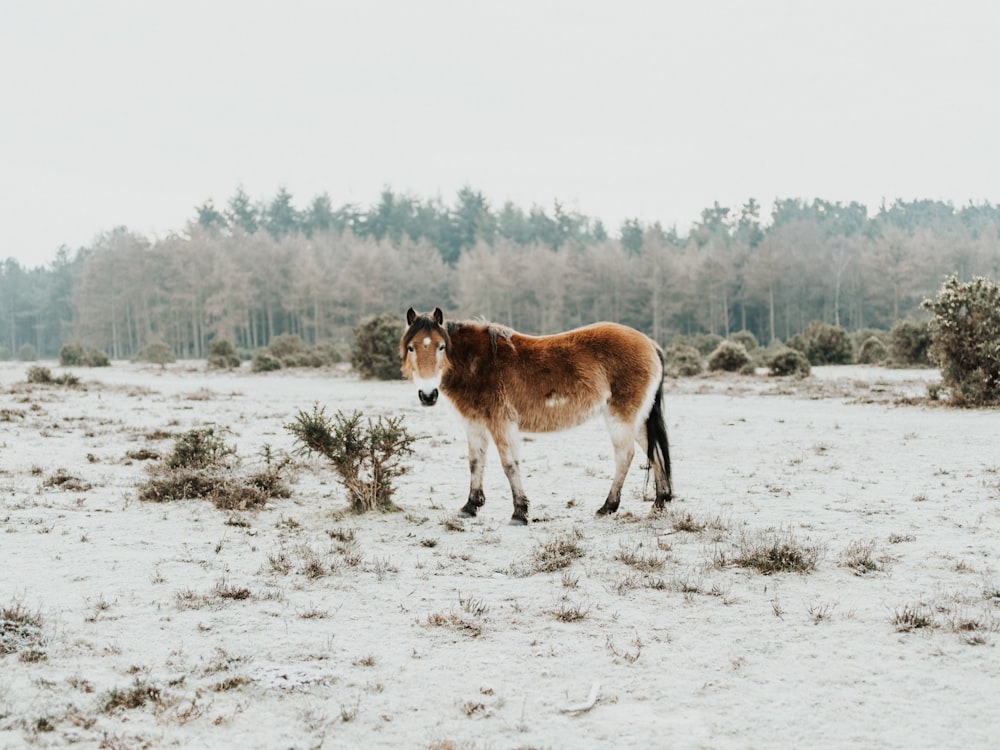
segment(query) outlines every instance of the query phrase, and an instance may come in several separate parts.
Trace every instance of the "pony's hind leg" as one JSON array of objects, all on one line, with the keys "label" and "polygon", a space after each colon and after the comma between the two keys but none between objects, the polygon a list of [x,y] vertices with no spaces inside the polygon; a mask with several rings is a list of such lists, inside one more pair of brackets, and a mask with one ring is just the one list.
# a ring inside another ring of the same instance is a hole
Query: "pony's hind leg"
[{"label": "pony's hind leg", "polygon": [[622,489],[626,476],[634,455],[634,447],[636,440],[636,431],[633,425],[626,424],[609,415],[606,420],[614,448],[616,469],[612,485],[604,504],[596,511],[598,516],[613,514],[618,510],[620,502]]},{"label": "pony's hind leg", "polygon": [[484,425],[470,421],[466,423],[466,431],[468,440],[470,473],[471,477],[469,497],[466,503],[460,511],[461,515],[472,517],[476,516],[479,508],[485,504],[485,497],[483,489],[483,479],[489,438],[489,434]]},{"label": "pony's hind leg", "polygon": [[648,458],[649,464],[644,467],[647,471],[652,471],[653,475],[655,495],[653,499],[654,503],[654,510],[663,510],[666,503],[672,501],[672,489],[669,471],[669,456],[664,457],[662,453],[656,450],[650,458],[647,435],[644,430],[640,430],[636,439],[636,443],[639,447],[642,455]]},{"label": "pony's hind leg", "polygon": [[491,432],[498,451],[505,474],[511,487],[513,503],[513,512],[510,525],[528,525],[528,500],[521,481],[519,466],[519,457],[520,437],[516,423],[510,422]]}]

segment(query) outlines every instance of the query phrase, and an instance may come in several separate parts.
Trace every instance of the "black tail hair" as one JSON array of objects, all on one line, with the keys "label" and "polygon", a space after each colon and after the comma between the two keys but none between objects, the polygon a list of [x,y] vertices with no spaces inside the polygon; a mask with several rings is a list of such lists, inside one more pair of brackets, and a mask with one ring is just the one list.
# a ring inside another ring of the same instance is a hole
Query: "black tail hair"
[{"label": "black tail hair", "polygon": [[654,469],[658,461],[663,466],[668,484],[668,492],[672,493],[671,471],[668,440],[665,420],[662,405],[662,399],[663,377],[665,377],[665,363],[663,351],[658,348],[657,350],[661,361],[661,366],[664,366],[663,373],[649,414],[646,422],[647,444],[647,457],[650,469]]}]

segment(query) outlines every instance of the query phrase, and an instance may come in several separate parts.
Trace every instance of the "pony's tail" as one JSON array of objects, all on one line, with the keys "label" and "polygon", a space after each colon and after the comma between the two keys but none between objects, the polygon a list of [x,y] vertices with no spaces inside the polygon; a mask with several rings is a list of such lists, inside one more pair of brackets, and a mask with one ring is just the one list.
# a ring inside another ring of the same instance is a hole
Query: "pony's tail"
[{"label": "pony's tail", "polygon": [[657,467],[662,468],[666,484],[665,490],[666,496],[661,496],[661,488],[657,486],[656,506],[660,506],[664,502],[669,502],[672,498],[671,468],[667,432],[662,401],[663,380],[665,376],[665,360],[663,351],[657,346],[657,352],[661,362],[661,381],[657,388],[653,403],[646,421],[647,451],[648,464],[655,474]]}]

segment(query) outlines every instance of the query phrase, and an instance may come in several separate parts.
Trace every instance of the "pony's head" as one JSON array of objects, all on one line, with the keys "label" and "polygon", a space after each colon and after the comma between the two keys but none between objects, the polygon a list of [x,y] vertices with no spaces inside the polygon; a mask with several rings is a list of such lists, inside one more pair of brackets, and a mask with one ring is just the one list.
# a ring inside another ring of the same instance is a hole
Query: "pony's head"
[{"label": "pony's head", "polygon": [[430,314],[418,314],[411,306],[406,313],[406,322],[407,328],[400,342],[403,375],[418,385],[418,396],[423,406],[434,406],[438,397],[438,388],[442,374],[449,364],[448,357],[451,344],[450,338],[445,326],[443,313],[439,307]]}]

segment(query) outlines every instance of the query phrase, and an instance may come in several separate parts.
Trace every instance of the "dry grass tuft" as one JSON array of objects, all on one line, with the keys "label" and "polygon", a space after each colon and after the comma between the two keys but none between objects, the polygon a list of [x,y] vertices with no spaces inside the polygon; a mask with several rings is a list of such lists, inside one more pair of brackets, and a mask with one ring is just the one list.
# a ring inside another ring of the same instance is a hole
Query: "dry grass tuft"
[{"label": "dry grass tuft", "polygon": [[877,541],[873,540],[857,540],[851,543],[846,550],[840,564],[845,567],[852,569],[856,575],[863,576],[882,571],[885,569],[884,559],[876,556]]},{"label": "dry grass tuft", "polygon": [[570,532],[550,539],[539,544],[534,550],[530,559],[524,563],[515,563],[510,566],[509,573],[517,577],[524,577],[543,572],[552,572],[566,568],[571,564],[573,560],[584,555],[584,551],[579,542],[583,536],[577,528]]},{"label": "dry grass tuft", "polygon": [[483,633],[483,624],[472,617],[465,617],[454,612],[445,614],[443,613],[433,613],[428,615],[424,623],[430,627],[445,628],[449,628],[470,637],[477,637]]},{"label": "dry grass tuft", "polygon": [[137,676],[132,685],[126,688],[115,688],[110,690],[102,696],[100,703],[101,709],[104,713],[110,713],[120,710],[128,710],[142,707],[148,703],[160,703],[162,699],[162,694],[160,689]]},{"label": "dry grass tuft", "polygon": [[897,632],[909,632],[919,629],[930,629],[938,627],[932,612],[926,607],[922,605],[907,605],[894,611],[891,621]]},{"label": "dry grass tuft", "polygon": [[631,546],[626,546],[623,542],[615,558],[641,572],[650,573],[661,571],[666,561],[665,557],[655,552],[649,551],[643,551],[641,542]]},{"label": "dry grass tuft", "polygon": [[21,602],[16,602],[0,609],[0,656],[17,653],[23,662],[37,662],[45,658],[46,640],[43,631],[43,619],[40,612],[28,610]]},{"label": "dry grass tuft", "polygon": [[816,568],[822,551],[818,545],[804,545],[797,540],[791,530],[767,529],[753,534],[742,532],[734,554],[730,557],[720,550],[717,554],[716,561],[719,566],[733,565],[753,569],[765,575],[786,572],[808,573]]},{"label": "dry grass tuft", "polygon": [[79,478],[71,474],[65,469],[59,468],[50,476],[43,481],[43,486],[54,488],[65,491],[82,492],[90,490],[92,485]]}]

